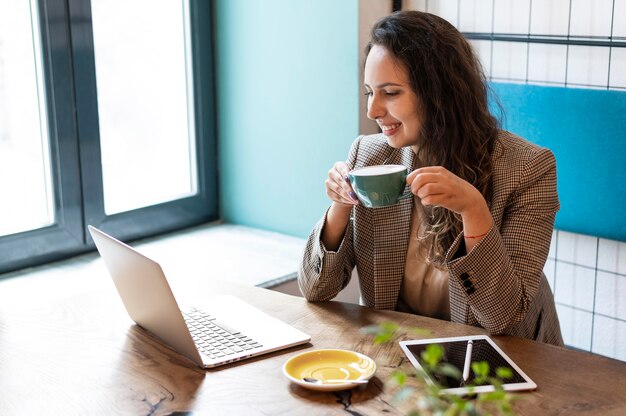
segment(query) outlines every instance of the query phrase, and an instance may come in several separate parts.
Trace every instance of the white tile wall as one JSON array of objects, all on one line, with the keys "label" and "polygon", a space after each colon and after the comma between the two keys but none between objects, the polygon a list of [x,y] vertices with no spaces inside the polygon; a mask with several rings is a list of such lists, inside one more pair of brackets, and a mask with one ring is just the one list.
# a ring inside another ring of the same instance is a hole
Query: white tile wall
[{"label": "white tile wall", "polygon": [[565,83],[567,55],[567,47],[563,45],[534,43],[529,45],[528,64],[528,81],[531,82],[535,81],[544,82]]},{"label": "white tile wall", "polygon": [[577,36],[583,36],[585,37],[592,36],[610,37],[613,0],[571,0],[571,10],[570,35]]},{"label": "white tile wall", "polygon": [[[609,272],[618,273],[626,276],[626,243],[601,238],[599,239],[598,256],[598,269]],[[624,299],[624,300],[626,304],[626,299]]]},{"label": "white tile wall", "polygon": [[626,276],[598,271],[595,298],[595,312],[609,317],[621,319],[626,322]]},{"label": "white tile wall", "polygon": [[442,17],[456,27],[458,27],[458,18],[459,10],[457,1],[443,0],[427,0],[427,12],[435,14]]},{"label": "white tile wall", "polygon": [[597,315],[595,315],[593,329],[592,352],[621,360],[626,362],[626,322],[613,319]]},{"label": "white tile wall", "polygon": [[578,265],[594,268],[596,267],[596,257],[598,241],[596,237],[561,231],[558,231],[558,238],[557,251],[556,258],[560,261],[574,263]]},{"label": "white tile wall", "polygon": [[480,60],[486,77],[491,77],[491,63],[492,43],[491,41],[475,40],[471,40],[470,42],[478,56]]},{"label": "white tile wall", "polygon": [[544,270],[554,294],[564,339],[566,345],[626,361],[626,272],[626,243],[600,238],[561,231],[554,231],[549,254]]},{"label": "white tile wall", "polygon": [[555,272],[555,302],[591,312],[594,310],[594,301],[596,270],[563,262],[557,260]]},{"label": "white tile wall", "polygon": [[618,37],[622,37],[626,38],[626,18],[623,17],[626,16],[626,0],[615,0],[614,7],[613,32],[613,36]]},{"label": "white tile wall", "polygon": [[593,315],[589,312],[576,310],[570,307],[557,304],[557,311],[565,344],[572,347],[589,351],[591,346],[591,339]]},{"label": "white tile wall", "polygon": [[570,45],[568,55],[568,66],[566,82],[570,84],[576,84],[606,87],[608,83],[609,47],[599,47]]},{"label": "white tile wall", "polygon": [[566,36],[568,33],[569,7],[570,0],[553,0],[547,1],[535,1],[532,3],[531,18],[531,33],[539,35],[547,35]]},{"label": "white tile wall", "polygon": [[528,34],[530,26],[530,0],[500,0],[495,2],[494,7],[494,32],[499,33],[522,34]]},{"label": "white tile wall", "polygon": [[493,30],[492,22],[493,16],[493,0],[465,0],[460,2],[459,17],[459,30],[463,32],[478,32],[491,33]]},{"label": "white tile wall", "polygon": [[405,0],[402,2],[403,10],[414,10],[427,11],[426,5],[427,1],[428,0]]},{"label": "white tile wall", "polygon": [[526,74],[527,62],[526,57],[528,46],[526,43],[514,42],[493,42],[493,49],[491,67],[491,76],[494,78],[522,81],[526,81]]},{"label": "white tile wall", "polygon": [[[610,86],[615,87],[626,88],[626,48],[612,48],[611,55],[610,82],[609,82]],[[622,19],[626,21],[626,18]]]}]

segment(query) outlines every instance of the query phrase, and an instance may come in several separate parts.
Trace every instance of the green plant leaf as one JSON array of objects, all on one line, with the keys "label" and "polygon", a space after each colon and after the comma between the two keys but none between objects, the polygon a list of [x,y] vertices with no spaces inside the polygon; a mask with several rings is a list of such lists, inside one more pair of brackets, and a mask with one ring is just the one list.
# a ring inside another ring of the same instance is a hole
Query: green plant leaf
[{"label": "green plant leaf", "polygon": [[360,330],[363,332],[374,336],[374,344],[382,344],[390,342],[394,339],[399,328],[398,324],[392,323],[382,323],[378,325],[364,327]]},{"label": "green plant leaf", "polygon": [[442,346],[438,344],[429,344],[423,352],[422,350],[421,356],[426,364],[430,369],[434,369],[440,361],[444,354],[444,350]]},{"label": "green plant leaf", "polygon": [[498,367],[496,370],[496,374],[499,379],[504,380],[509,379],[513,377],[513,373],[511,369],[507,367]]},{"label": "green plant leaf", "polygon": [[460,370],[456,367],[448,363],[443,363],[438,367],[437,372],[440,374],[453,378],[457,380],[461,379],[462,375]]},{"label": "green plant leaf", "polygon": [[393,337],[393,333],[378,333],[374,338],[374,343],[377,344],[382,344],[387,343],[391,341]]},{"label": "green plant leaf", "polygon": [[395,332],[399,329],[399,325],[395,323],[391,322],[384,322],[386,323],[381,323],[379,326],[382,330],[390,332]]},{"label": "green plant leaf", "polygon": [[[506,415],[512,415],[514,414],[513,411],[511,404],[509,402],[505,401],[506,402],[500,403],[499,408],[502,413]],[[510,396],[509,399],[510,401]]]},{"label": "green plant leaf", "polygon": [[392,381],[396,383],[397,385],[402,386],[406,383],[407,375],[404,371],[399,370],[395,370],[397,371],[392,372],[391,377]]},{"label": "green plant leaf", "polygon": [[476,376],[481,378],[485,378],[489,376],[489,364],[485,361],[482,361],[478,362],[472,362],[471,367],[473,371]]},{"label": "green plant leaf", "polygon": [[479,401],[483,402],[486,401],[498,401],[504,399],[506,393],[502,390],[496,390],[496,391],[484,393],[479,396]]}]

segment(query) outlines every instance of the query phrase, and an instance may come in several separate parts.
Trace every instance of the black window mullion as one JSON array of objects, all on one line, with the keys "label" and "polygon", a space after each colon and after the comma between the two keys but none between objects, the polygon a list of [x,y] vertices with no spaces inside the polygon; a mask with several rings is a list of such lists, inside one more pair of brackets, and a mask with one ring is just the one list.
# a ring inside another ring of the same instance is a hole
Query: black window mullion
[{"label": "black window mullion", "polygon": [[214,54],[213,11],[212,6],[214,2],[209,2],[202,0],[190,0],[191,36],[193,60],[194,109],[195,129],[196,127],[198,179],[199,194],[197,198],[197,204],[205,209],[205,220],[214,220],[220,217],[218,198],[218,175],[216,113],[216,103]]},{"label": "black window mullion", "polygon": [[[198,194],[190,197],[112,215],[106,215],[104,209],[96,77],[91,9],[89,0],[69,0],[73,61],[76,86],[77,117],[84,205],[85,227],[91,224],[122,239],[131,240],[174,230],[218,219],[215,123],[213,112],[213,86],[211,14],[210,6],[205,1],[191,0],[190,5],[194,84],[194,101],[198,179]],[[88,234],[89,245],[93,244]]]},{"label": "black window mullion", "polygon": [[0,274],[5,272],[75,254],[85,251],[82,212],[81,205],[82,201],[78,170],[78,154],[75,127],[71,61],[69,50],[69,38],[67,9],[64,0],[39,0],[43,70],[45,79],[46,101],[48,116],[48,133],[49,137],[51,172],[54,194],[55,222],[51,226],[0,237]]},{"label": "black window mullion", "polygon": [[101,157],[99,137],[99,127],[93,39],[91,19],[91,5],[89,0],[67,0],[70,15],[71,49],[75,90],[77,129],[77,134],[79,139],[80,173],[83,198],[83,203],[82,207],[85,223],[100,227],[105,218],[104,209],[101,163]]}]

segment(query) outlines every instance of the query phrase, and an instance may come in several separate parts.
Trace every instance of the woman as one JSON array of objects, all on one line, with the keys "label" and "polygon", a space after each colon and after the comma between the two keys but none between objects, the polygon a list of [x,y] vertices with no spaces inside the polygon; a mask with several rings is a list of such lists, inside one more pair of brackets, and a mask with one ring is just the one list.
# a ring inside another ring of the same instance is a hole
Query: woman
[{"label": "woman", "polygon": [[[353,144],[346,162],[337,162],[329,171],[325,189],[333,204],[310,234],[298,275],[300,289],[309,302],[330,300],[348,284],[353,267],[357,267],[362,298],[367,306],[380,309],[393,309],[483,327],[493,334],[507,334],[559,345],[563,344],[551,290],[542,271],[548,254],[555,216],[559,208],[556,186],[556,165],[552,153],[499,128],[498,123],[489,112],[485,79],[480,65],[468,43],[452,25],[435,15],[413,11],[395,13],[379,21],[372,30],[370,43],[367,47],[364,80],[368,101],[367,116],[379,124],[383,134],[358,137]],[[349,170],[376,164],[403,164],[409,169],[407,184],[414,196],[390,207],[372,209],[360,206],[346,177]]]}]

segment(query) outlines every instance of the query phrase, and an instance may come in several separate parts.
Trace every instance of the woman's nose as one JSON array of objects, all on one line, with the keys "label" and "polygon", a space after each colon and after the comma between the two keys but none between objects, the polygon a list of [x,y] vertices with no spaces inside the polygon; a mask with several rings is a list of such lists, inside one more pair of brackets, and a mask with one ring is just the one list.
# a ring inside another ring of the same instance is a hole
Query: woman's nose
[{"label": "woman's nose", "polygon": [[383,117],[385,112],[384,107],[380,101],[380,100],[376,94],[369,96],[367,107],[367,117],[372,120]]}]

